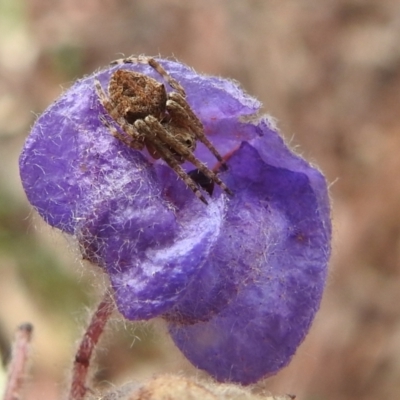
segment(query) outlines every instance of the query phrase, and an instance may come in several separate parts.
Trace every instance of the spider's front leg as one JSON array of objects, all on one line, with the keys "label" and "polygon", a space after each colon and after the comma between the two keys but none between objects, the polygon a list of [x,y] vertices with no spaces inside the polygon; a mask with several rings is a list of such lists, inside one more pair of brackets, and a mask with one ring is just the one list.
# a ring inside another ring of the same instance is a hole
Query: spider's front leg
[{"label": "spider's front leg", "polygon": [[126,136],[119,132],[118,129],[109,122],[103,114],[99,118],[103,125],[110,131],[113,136],[122,142],[129,147],[139,150],[142,150],[144,147],[144,137],[135,129],[133,125],[129,124],[121,113],[118,106],[115,106],[112,102],[107,96],[102,87],[99,81],[95,78],[95,89],[101,103],[107,112],[113,119],[115,121],[122,131],[126,133]]},{"label": "spider's front leg", "polygon": [[[189,149],[178,140],[174,136],[170,131],[166,130],[164,126],[156,119],[152,116],[147,116],[144,121],[148,128],[151,133],[151,136],[147,136],[152,139],[154,137],[164,143],[164,147],[173,149],[181,156],[186,160],[190,162],[206,176],[220,186],[227,194],[232,195],[231,191],[221,180],[214,171],[211,170],[197,158],[194,155]],[[192,180],[185,172],[185,179],[186,175],[192,182]]]},{"label": "spider's front leg", "polygon": [[146,136],[147,140],[156,151],[159,155],[169,166],[173,170],[204,204],[208,205],[207,201],[192,178],[189,176],[176,159],[174,155],[171,151],[152,129],[145,120],[136,120],[135,123],[136,128]]},{"label": "spider's front leg", "polygon": [[201,122],[192,110],[186,100],[186,99],[176,92],[173,92],[168,95],[168,100],[166,104],[167,111],[171,115],[173,120],[179,122],[181,125],[186,126],[196,135],[197,139],[205,145],[216,158],[219,162],[225,165],[225,161],[214,146],[208,139],[205,134],[203,126]]},{"label": "spider's front leg", "polygon": [[107,95],[101,85],[100,81],[96,78],[94,80],[95,89],[100,102],[110,116],[118,123],[118,119],[121,115],[118,105],[114,104]]},{"label": "spider's front leg", "polygon": [[100,116],[99,118],[102,123],[110,132],[114,137],[123,143],[127,146],[136,150],[141,150],[145,147],[144,139],[141,135],[137,133],[133,126],[127,123],[120,124],[120,126],[124,131],[127,135],[125,136],[118,131],[116,127],[111,124],[104,116]]}]

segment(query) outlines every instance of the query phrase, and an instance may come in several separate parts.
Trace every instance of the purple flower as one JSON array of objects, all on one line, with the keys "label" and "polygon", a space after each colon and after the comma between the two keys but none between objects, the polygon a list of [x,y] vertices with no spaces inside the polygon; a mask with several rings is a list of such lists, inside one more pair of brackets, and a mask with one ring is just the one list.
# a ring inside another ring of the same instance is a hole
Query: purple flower
[{"label": "purple flower", "polygon": [[[193,364],[207,371],[218,380],[248,384],[275,373],[287,364],[304,338],[319,306],[326,277],[331,235],[330,212],[326,183],[321,173],[289,149],[268,117],[255,118],[260,106],[259,102],[245,94],[231,81],[199,75],[184,65],[159,59],[160,64],[186,89],[188,103],[204,125],[206,136],[227,160],[227,169],[218,175],[234,194],[230,198],[216,185],[211,196],[204,192],[209,205],[204,205],[165,162],[152,159],[147,152],[134,150],[115,138],[98,118],[106,114],[93,85],[95,76],[106,87],[112,73],[121,68],[139,72],[163,82],[162,78],[147,64],[118,65],[80,80],[43,113],[34,126],[20,157],[21,177],[28,199],[48,224],[77,237],[83,257],[98,265],[109,275],[118,309],[127,319],[136,320],[164,316],[175,343]],[[212,168],[216,160],[205,147],[199,143],[194,155]],[[194,169],[188,162],[182,165],[187,172]],[[173,90],[166,84],[167,91]]]}]

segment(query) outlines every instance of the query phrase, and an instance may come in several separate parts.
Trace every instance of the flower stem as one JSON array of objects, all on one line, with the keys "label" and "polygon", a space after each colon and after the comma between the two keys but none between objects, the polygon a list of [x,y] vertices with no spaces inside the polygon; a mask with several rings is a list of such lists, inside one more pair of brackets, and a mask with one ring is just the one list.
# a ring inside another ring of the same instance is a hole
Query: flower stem
[{"label": "flower stem", "polygon": [[6,388],[4,396],[4,400],[17,400],[21,398],[21,392],[24,381],[24,373],[26,368],[26,364],[28,360],[29,351],[33,328],[32,324],[26,323],[19,327],[16,333],[12,357],[10,365]]},{"label": "flower stem", "polygon": [[83,337],[75,357],[72,376],[72,380],[69,397],[69,400],[83,400],[88,390],[86,383],[90,365],[90,360],[94,349],[114,308],[111,295],[107,292],[95,312]]}]

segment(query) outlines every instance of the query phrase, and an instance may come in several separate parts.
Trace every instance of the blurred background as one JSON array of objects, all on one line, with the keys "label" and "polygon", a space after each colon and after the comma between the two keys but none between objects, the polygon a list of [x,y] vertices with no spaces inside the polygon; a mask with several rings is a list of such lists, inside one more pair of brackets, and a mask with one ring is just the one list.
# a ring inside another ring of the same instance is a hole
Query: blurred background
[{"label": "blurred background", "polygon": [[[234,78],[251,94],[263,101],[264,111],[276,117],[282,133],[299,152],[321,168],[329,181],[333,207],[334,243],[328,283],[322,305],[309,335],[288,367],[257,386],[275,393],[295,393],[301,400],[400,399],[400,0],[136,0],[0,0],[0,348],[4,364],[7,360],[14,330],[20,323],[30,321],[35,327],[30,378],[26,399],[59,399],[66,383],[75,347],[91,308],[97,303],[101,289],[95,276],[81,267],[76,249],[68,238],[44,225],[29,206],[19,181],[18,156],[31,126],[41,112],[78,78],[93,71],[124,54],[173,56],[200,72]],[[156,373],[185,371],[190,375],[201,376],[174,347],[160,322],[129,324],[119,322],[116,316],[104,338],[97,359],[96,379],[105,386],[152,376]]]}]

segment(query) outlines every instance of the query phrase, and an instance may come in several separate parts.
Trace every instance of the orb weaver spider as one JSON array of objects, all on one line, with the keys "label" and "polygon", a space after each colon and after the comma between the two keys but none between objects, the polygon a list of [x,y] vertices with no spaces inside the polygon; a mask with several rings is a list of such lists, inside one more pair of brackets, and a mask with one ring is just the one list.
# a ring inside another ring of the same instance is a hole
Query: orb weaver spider
[{"label": "orb weaver spider", "polygon": [[193,154],[198,140],[203,143],[215,157],[221,165],[225,164],[223,158],[205,135],[203,125],[186,100],[186,95],[185,91],[178,81],[171,77],[167,72],[154,58],[144,57],[131,57],[113,61],[110,65],[119,65],[139,63],[149,64],[164,80],[174,90],[167,93],[164,84],[144,74],[124,69],[117,69],[112,75],[109,82],[107,96],[98,79],[95,78],[95,89],[102,105],[121,130],[126,134],[124,135],[103,116],[100,117],[101,121],[110,131],[114,137],[133,149],[141,150],[146,147],[150,155],[155,159],[161,158],[185,183],[202,202],[208,204],[197,183],[181,166],[185,161],[189,161],[206,177],[213,183],[217,183],[227,194],[233,194],[212,169],[210,169]]}]

